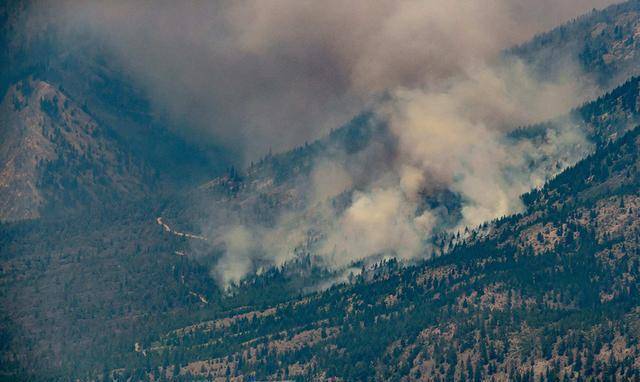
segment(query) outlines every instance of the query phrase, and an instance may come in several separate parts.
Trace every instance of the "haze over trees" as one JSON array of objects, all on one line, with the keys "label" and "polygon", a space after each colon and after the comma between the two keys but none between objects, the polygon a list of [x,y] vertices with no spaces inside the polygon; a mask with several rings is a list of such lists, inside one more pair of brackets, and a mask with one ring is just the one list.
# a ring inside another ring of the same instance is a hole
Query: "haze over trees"
[{"label": "haze over trees", "polygon": [[[281,19],[251,0],[221,9],[209,5],[153,6],[140,13],[126,3],[111,5],[62,3],[9,1],[0,6],[0,90],[0,380],[184,381],[209,380],[587,381],[640,379],[640,196],[640,72],[640,1],[630,1],[589,12],[523,43],[526,34],[551,22],[533,23],[533,8],[507,0],[495,3],[481,19],[463,2],[451,2],[458,15],[425,16],[428,10],[383,2],[341,35],[327,34],[321,21],[341,24],[342,16],[312,6],[312,14],[292,3]],[[188,33],[167,41],[164,30],[151,37],[147,29],[159,20],[176,21],[175,14],[190,21]],[[522,42],[500,35],[513,9],[520,9]],[[361,32],[383,19],[390,29],[375,35],[378,51]],[[315,35],[277,33],[274,25],[299,26],[301,19]],[[196,10],[220,12],[204,32]],[[403,66],[402,56],[433,64],[427,76],[423,67]],[[452,27],[458,19],[467,21],[469,28],[448,41]],[[422,50],[424,29],[443,37]],[[226,37],[223,56],[220,45],[201,38],[209,33]],[[120,37],[136,35],[133,48],[148,47],[135,55]],[[174,55],[196,49],[201,56],[176,55],[186,68],[174,69]],[[191,42],[170,51],[164,47],[185,37]],[[309,125],[294,136],[288,133],[307,117]],[[97,24],[88,28],[71,9]],[[343,108],[326,101],[334,91]],[[232,28],[247,20],[260,21],[239,30]],[[95,18],[95,10],[110,10],[105,19]],[[78,40],[75,27],[91,33]],[[246,72],[251,84],[232,76]],[[300,105],[318,107],[307,115]],[[289,109],[274,107],[289,99]],[[586,11],[584,3],[571,9]]]}]

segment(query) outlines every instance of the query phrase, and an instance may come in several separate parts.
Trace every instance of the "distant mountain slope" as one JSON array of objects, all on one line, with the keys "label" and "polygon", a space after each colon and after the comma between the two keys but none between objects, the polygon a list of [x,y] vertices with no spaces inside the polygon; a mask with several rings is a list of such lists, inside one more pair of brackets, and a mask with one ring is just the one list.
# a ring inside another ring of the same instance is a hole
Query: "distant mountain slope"
[{"label": "distant mountain slope", "polygon": [[83,106],[94,119],[141,160],[146,163],[156,171],[160,188],[156,191],[169,193],[185,187],[191,187],[221,173],[232,164],[237,155],[223,148],[212,139],[187,139],[188,133],[180,133],[184,129],[188,130],[191,126],[182,126],[171,120],[159,110],[153,107],[150,99],[141,85],[129,76],[109,57],[92,46],[81,45],[72,51],[55,51],[45,69],[35,71],[33,76],[61,87],[70,97]]},{"label": "distant mountain slope", "polygon": [[[99,142],[89,143],[90,136],[83,139],[89,144],[103,145],[101,154],[127,160],[128,170],[118,168],[106,169],[108,165],[125,165],[108,160],[101,165],[96,161],[85,161],[84,166],[98,164],[98,168],[83,171],[105,171],[116,175],[130,170],[130,180],[100,185],[98,190],[84,190],[93,195],[69,195],[71,200],[46,200],[49,212],[62,212],[71,209],[82,210],[98,194],[103,192],[130,198],[146,194],[153,197],[164,196],[184,187],[188,187],[220,174],[231,162],[232,155],[215,144],[187,140],[180,132],[184,127],[171,122],[161,113],[153,109],[144,91],[109,57],[92,42],[85,39],[65,41],[61,33],[37,17],[30,19],[32,8],[46,13],[47,7],[37,8],[43,2],[10,0],[0,4],[0,59],[3,63],[0,69],[0,97],[6,104],[3,110],[4,123],[0,128],[0,135],[15,136],[18,126],[33,130],[31,122],[24,119],[28,113],[15,113],[10,109],[17,90],[32,82],[46,83],[88,117],[98,132],[109,140],[108,147]],[[14,218],[39,216],[43,195],[35,197],[33,191],[13,192],[12,209],[25,211]],[[71,118],[56,120],[55,129],[78,130]],[[1,184],[26,184],[23,180],[6,178],[12,173],[5,170],[0,179]],[[146,192],[122,192],[127,182],[131,191],[142,186]],[[52,152],[66,148],[56,148],[57,141],[50,146]],[[63,179],[57,182],[74,182],[72,178]],[[10,166],[2,161],[6,158],[0,158],[0,166]],[[35,104],[28,110],[35,110],[39,106]],[[120,152],[106,153],[111,148]],[[115,190],[106,190],[115,183]],[[23,199],[15,198],[23,194]]]},{"label": "distant mountain slope", "polygon": [[[280,208],[296,208],[295,199],[279,199],[307,177],[315,159],[337,151],[358,155],[371,141],[385,136],[367,115],[334,132],[331,137],[288,153],[269,156],[245,174],[233,172],[182,196],[183,206],[174,201],[168,209],[149,203],[126,204],[118,210],[101,211],[97,209],[82,218],[24,222],[0,226],[2,302],[5,312],[13,312],[2,330],[13,335],[8,350],[1,351],[5,356],[30,354],[30,359],[20,358],[18,364],[34,365],[51,373],[58,362],[61,375],[74,374],[70,365],[80,362],[77,374],[107,365],[111,368],[144,364],[159,365],[183,365],[204,359],[217,361],[190,364],[193,373],[203,368],[224,377],[228,365],[230,374],[269,370],[255,364],[231,354],[252,348],[251,338],[289,350],[266,356],[267,364],[273,359],[300,364],[290,366],[290,377],[299,372],[306,380],[311,362],[319,362],[317,368],[353,380],[364,365],[350,358],[354,371],[348,371],[335,360],[335,353],[323,353],[322,346],[341,346],[348,357],[359,357],[354,349],[372,347],[364,359],[379,363],[374,353],[384,354],[389,340],[416,343],[406,331],[422,330],[436,321],[455,320],[457,316],[446,311],[449,300],[432,300],[437,293],[457,299],[473,279],[453,282],[470,274],[495,275],[507,285],[514,285],[513,298],[519,304],[527,299],[515,291],[523,276],[516,269],[540,270],[536,280],[549,271],[537,262],[548,258],[528,256],[552,248],[558,253],[576,251],[577,243],[558,248],[558,228],[573,230],[619,226],[630,241],[625,245],[632,249],[636,215],[621,212],[619,195],[625,194],[625,206],[635,211],[636,154],[633,144],[637,131],[608,146],[604,143],[621,135],[637,119],[638,79],[634,79],[610,94],[573,112],[586,119],[581,128],[603,137],[597,154],[552,181],[545,190],[525,196],[531,212],[497,224],[490,233],[457,248],[452,254],[404,271],[391,264],[366,272],[359,284],[339,287],[290,304],[278,305],[299,294],[305,287],[332,276],[313,274],[307,268],[268,272],[249,280],[230,297],[222,296],[210,274],[212,264],[190,252],[193,241],[166,233],[156,222],[156,217],[188,205],[208,216],[209,211],[194,203],[197,197],[211,197],[213,210],[228,203],[231,213],[247,203],[265,206],[263,221]],[[410,328],[379,327],[372,333],[368,322],[361,331],[358,321],[373,311],[394,317],[403,317],[408,308]],[[581,278],[602,272],[581,267],[554,276],[558,280],[573,280],[560,285],[567,296],[576,295],[586,286]],[[217,318],[226,325],[216,331],[195,332],[184,338],[172,332],[163,337],[159,333]],[[495,261],[490,269],[482,263],[517,252],[524,255],[503,272],[503,263]],[[552,129],[555,122],[523,129],[517,134],[534,134],[526,139],[544,139],[544,129]],[[595,223],[590,212],[580,212],[578,221],[556,213],[563,210],[558,203],[567,203],[563,213],[590,207],[600,223]],[[597,286],[607,293],[620,293],[622,286],[615,286],[611,275]],[[485,302],[493,295],[499,301],[509,289],[503,286],[488,286]],[[189,221],[170,214],[166,221],[187,232]],[[244,321],[243,314],[257,310],[267,312],[259,321]],[[54,323],[61,328],[60,335],[32,329]],[[619,242],[620,236],[612,236],[595,254]],[[372,343],[349,345],[348,338],[370,338]],[[605,177],[592,179],[585,188],[577,180],[588,179],[593,171]],[[570,191],[575,183],[578,196],[590,197],[578,202]],[[389,355],[397,363],[404,353],[394,350]],[[406,375],[406,365],[388,373]],[[218,345],[196,347],[204,340]],[[33,350],[15,347],[19,344],[31,344]],[[48,290],[46,301],[36,297]],[[312,361],[311,351],[322,354]],[[435,319],[424,312],[439,312]],[[139,368],[135,375],[150,373]],[[581,314],[563,309],[562,314]],[[132,351],[138,341],[140,352]],[[614,172],[602,172],[608,165]],[[400,303],[393,306],[396,293]],[[56,351],[48,353],[49,343]]]},{"label": "distant mountain slope", "polygon": [[144,362],[156,364],[169,357],[169,365],[157,370],[133,369],[126,372],[130,375],[182,378],[281,379],[392,380],[580,380],[584,378],[630,380],[640,377],[636,366],[640,360],[639,334],[640,316],[640,197],[640,128],[635,129],[555,178],[544,189],[528,195],[529,211],[497,222],[488,234],[476,237],[472,234],[449,254],[410,268],[400,268],[392,261],[363,273],[353,285],[344,285],[283,304],[207,321],[169,332],[142,346]]},{"label": "distant mountain slope", "polygon": [[69,210],[83,204],[111,202],[123,197],[131,198],[140,197],[149,191],[153,175],[150,170],[118,142],[87,113],[58,89],[45,82],[25,80],[10,88],[0,107],[0,190],[0,220],[15,220],[38,218],[44,210]]},{"label": "distant mountain slope", "polygon": [[[270,155],[243,171],[229,168],[229,152],[184,140],[166,120],[153,112],[145,95],[122,73],[91,52],[48,52],[39,44],[19,50],[5,62],[18,63],[2,80],[7,87],[0,121],[0,220],[21,220],[0,224],[0,379],[109,380],[109,373],[121,380],[138,380],[163,374],[169,379],[246,379],[439,380],[511,380],[604,379],[631,380],[638,378],[640,311],[638,296],[639,261],[638,130],[628,131],[639,122],[639,79],[633,78],[615,90],[559,119],[513,131],[511,139],[543,143],[561,124],[573,124],[596,143],[597,152],[554,179],[543,189],[526,194],[527,212],[491,224],[455,242],[447,255],[405,269],[393,260],[343,279],[351,283],[320,292],[299,296],[334,275],[313,270],[310,255],[302,256],[298,262],[251,278],[227,295],[221,292],[211,276],[215,244],[196,254],[188,238],[167,233],[155,220],[160,215],[177,231],[203,234],[204,223],[217,215],[225,224],[246,222],[272,226],[281,214],[292,211],[303,216],[316,162],[337,157],[349,164],[393,151],[395,141],[367,112],[321,140],[281,154]],[[536,42],[514,50],[540,65],[555,58],[554,52],[570,47],[580,59],[584,40],[602,42],[602,49],[583,57],[586,71],[598,74],[604,84],[612,86],[636,71],[635,38],[615,37],[617,24],[625,34],[635,31],[635,1],[580,19],[575,33],[553,31],[550,43]],[[366,167],[356,170],[356,188],[387,169]],[[350,201],[351,189],[337,195],[319,195],[338,209]],[[426,201],[458,208],[455,195],[445,194]],[[542,157],[540,165],[562,170]]]},{"label": "distant mountain slope", "polygon": [[[384,164],[395,153],[395,141],[385,125],[371,113],[363,113],[325,138],[284,153],[267,156],[244,171],[233,169],[226,174],[208,182],[194,190],[171,199],[161,213],[167,221],[183,230],[208,236],[216,248],[223,240],[221,236],[229,226],[243,224],[253,227],[273,227],[283,215],[297,214],[297,226],[303,226],[306,221],[317,218],[316,210],[323,211],[323,202],[339,213],[350,201],[354,190],[363,189],[390,171]],[[553,143],[562,132],[569,131],[584,135],[599,147],[615,139],[640,122],[640,77],[634,77],[612,91],[558,118],[542,123],[515,129],[509,136],[514,145],[527,141],[539,147]],[[563,170],[567,163],[571,164],[590,152],[590,147],[569,147],[564,158],[543,154],[531,160],[531,171],[551,175]],[[332,183],[331,172],[318,181],[318,168],[335,160],[344,165],[338,169],[328,166],[332,172],[347,171],[355,183],[346,185],[340,193],[318,198],[314,188],[323,182]],[[457,224],[455,211],[461,209],[460,198],[451,192],[437,190],[424,194],[423,204],[432,207],[445,206],[452,226]],[[309,231],[309,242],[316,242],[323,232]],[[314,253],[312,246],[301,245],[300,253]],[[377,167],[367,167],[366,163],[383,164]]]},{"label": "distant mountain slope", "polygon": [[[184,187],[189,187],[222,172],[227,165],[227,153],[212,146],[205,147],[190,143],[172,132],[150,112],[150,106],[130,85],[118,80],[118,73],[86,62],[89,68],[80,66],[48,69],[45,76],[37,73],[10,86],[3,99],[0,134],[4,138],[0,158],[0,194],[2,198],[0,220],[11,220],[39,217],[46,209],[47,215],[80,210],[92,203],[116,201],[120,198],[133,199],[144,197],[161,198]],[[26,141],[34,150],[27,150]]]},{"label": "distant mountain slope", "polygon": [[617,138],[636,125],[640,120],[640,77],[632,77],[621,85],[610,92],[593,101],[587,103],[570,114],[570,117],[580,125],[582,130],[588,135],[589,139],[599,145],[601,145]]},{"label": "distant mountain slope", "polygon": [[[615,86],[632,76],[640,74],[640,1],[631,0],[620,4],[616,4],[602,10],[594,11],[556,28],[549,32],[541,34],[529,41],[506,52],[507,56],[514,55],[533,65],[543,78],[564,72],[575,64],[605,89]],[[568,75],[577,75],[574,71]]]}]

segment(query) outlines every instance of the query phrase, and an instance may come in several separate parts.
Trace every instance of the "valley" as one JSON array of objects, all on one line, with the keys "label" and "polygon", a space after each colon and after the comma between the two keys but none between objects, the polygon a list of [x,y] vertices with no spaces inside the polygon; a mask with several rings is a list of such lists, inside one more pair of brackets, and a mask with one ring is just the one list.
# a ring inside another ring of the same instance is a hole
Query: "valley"
[{"label": "valley", "polygon": [[[388,4],[376,14],[353,18],[353,26],[334,25],[348,9],[319,20],[332,25],[331,34],[315,24],[321,9],[301,10],[292,4],[273,22],[271,12],[248,2],[239,8],[205,4],[139,6],[122,3],[94,20],[98,3],[76,8],[73,2],[52,8],[48,1],[10,1],[0,6],[0,44],[2,99],[0,106],[0,381],[28,380],[135,381],[253,381],[257,380],[340,381],[623,381],[640,379],[640,1],[633,0],[594,10],[512,47],[498,45],[498,30],[483,27],[482,13],[453,1],[471,31],[492,41],[458,40],[469,31],[451,34],[448,25],[458,16],[438,15],[439,24],[416,8]],[[145,28],[177,16],[188,17],[187,32],[158,30],[150,35]],[[380,36],[356,24],[369,18],[390,23]],[[508,29],[497,6],[487,8],[488,19]],[[308,137],[320,114],[327,114],[326,125]],[[422,27],[443,39],[425,45]],[[272,135],[275,146],[288,142],[291,147],[273,152],[265,137]],[[288,36],[284,26],[311,32]],[[291,110],[273,108],[278,96]],[[68,7],[78,12],[63,17],[55,13]],[[96,25],[77,24],[78,14]],[[254,23],[234,24],[251,16]],[[513,7],[525,17],[528,8]],[[416,70],[412,58],[425,67]]]}]

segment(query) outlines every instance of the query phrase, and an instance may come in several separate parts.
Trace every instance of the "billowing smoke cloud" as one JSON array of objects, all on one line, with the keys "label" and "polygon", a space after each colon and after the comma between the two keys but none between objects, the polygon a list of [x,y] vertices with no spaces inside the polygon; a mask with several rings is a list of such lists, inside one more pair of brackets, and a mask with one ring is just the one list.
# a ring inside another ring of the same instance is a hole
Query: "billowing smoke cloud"
[{"label": "billowing smoke cloud", "polygon": [[[591,148],[581,132],[569,122],[547,133],[541,142],[509,140],[512,128],[560,115],[595,93],[588,82],[575,82],[574,78],[584,78],[568,59],[566,70],[550,80],[532,76],[524,63],[500,59],[500,50],[594,7],[606,5],[612,0],[456,0],[346,1],[242,0],[233,2],[211,1],[68,2],[59,6],[55,17],[69,34],[85,31],[111,49],[122,65],[152,93],[156,106],[191,127],[240,150],[246,158],[255,159],[271,148],[278,151],[318,137],[366,107],[373,110],[376,120],[386,125],[397,142],[392,155],[373,165],[367,156],[345,158],[341,153],[319,160],[309,180],[308,207],[301,213],[284,213],[275,226],[237,224],[216,229],[227,249],[214,272],[223,285],[235,282],[256,269],[256,263],[280,264],[295,257],[300,248],[310,249],[335,267],[348,267],[353,261],[386,255],[409,259],[428,255],[431,235],[444,230],[454,231],[521,210],[519,196],[585,154]],[[460,198],[459,217],[441,206],[425,208],[421,203],[423,196],[447,191]],[[326,200],[356,188],[346,208],[336,209]],[[310,240],[309,231],[320,231],[321,241]]]},{"label": "billowing smoke cloud", "polygon": [[271,148],[278,151],[318,137],[345,121],[367,104],[373,95],[401,86],[412,88],[435,88],[475,66],[494,58],[500,50],[594,7],[606,5],[613,0],[486,0],[468,1],[464,0],[338,1],[257,0],[223,1],[97,1],[81,2],[69,0],[56,2],[42,1],[43,12],[53,18],[61,28],[82,41],[99,42],[112,51],[119,60],[151,93],[157,107],[188,126],[238,149],[249,159],[260,157]]},{"label": "billowing smoke cloud", "polygon": [[322,159],[317,162],[311,175],[311,183],[313,184],[311,200],[313,204],[325,201],[330,198],[335,197],[341,193],[349,190],[354,186],[354,182],[350,172],[341,162],[334,159]]},{"label": "billowing smoke cloud", "polygon": [[[412,171],[405,170],[401,175],[401,181],[411,194],[431,183],[445,184],[452,190],[460,194],[468,203],[463,210],[464,224],[473,226],[518,209],[519,195],[536,185],[529,180],[528,169],[524,169],[526,151],[510,142],[505,142],[504,134],[514,127],[550,118],[568,110],[576,100],[578,94],[588,94],[583,88],[571,82],[545,82],[533,81],[520,62],[514,62],[505,67],[474,69],[466,80],[461,80],[443,92],[426,92],[422,90],[396,90],[390,106],[382,111],[392,130],[399,139],[400,160]],[[520,169],[525,178],[514,178],[505,172],[507,168]],[[422,183],[418,182],[417,175],[423,176]],[[558,150],[550,156],[561,155]],[[550,142],[556,146],[561,142]]]},{"label": "billowing smoke cloud", "polygon": [[581,158],[590,151],[591,145],[572,121],[566,121],[554,129],[550,129],[543,140],[534,144],[528,140],[509,139],[509,132],[517,126],[552,117],[562,110],[567,111],[578,94],[584,94],[584,89],[569,81],[552,83],[533,81],[520,62],[511,62],[507,66],[475,68],[468,77],[457,81],[442,91],[426,91],[422,89],[398,89],[392,93],[391,99],[378,108],[378,117],[387,122],[390,130],[397,137],[396,180],[376,187],[365,193],[356,193],[351,204],[331,230],[323,252],[332,263],[340,266],[372,256],[388,254],[404,259],[430,255],[429,243],[433,233],[442,232],[441,213],[431,210],[418,211],[420,195],[433,193],[443,189],[453,192],[461,198],[460,220],[447,230],[455,232],[522,210],[520,195],[543,184],[550,176]]},{"label": "billowing smoke cloud", "polygon": [[258,249],[258,243],[255,241],[251,231],[242,226],[232,226],[223,234],[222,239],[225,243],[226,247],[226,255],[217,263],[215,274],[224,286],[232,282],[236,282],[253,270],[253,260],[255,257],[255,253]]},{"label": "billowing smoke cloud", "polygon": [[338,221],[337,228],[331,233],[321,253],[328,257],[331,264],[342,267],[354,261],[371,256],[386,254],[392,254],[405,260],[414,258],[423,248],[421,238],[427,235],[433,223],[433,219],[428,211],[415,218],[415,207],[408,203],[404,196],[398,189],[391,188],[385,189],[375,189],[367,193],[358,193],[354,196],[352,204]]},{"label": "billowing smoke cloud", "polygon": [[[570,81],[577,69],[568,67],[562,77],[551,82],[534,79],[521,62],[515,61],[492,66],[476,66],[465,75],[436,90],[398,87],[375,106],[375,120],[386,125],[394,139],[393,154],[384,156],[386,164],[380,167],[381,159],[371,161],[372,156],[336,155],[318,160],[309,180],[308,207],[300,213],[285,214],[274,228],[257,225],[245,226],[255,246],[253,261],[279,265],[298,256],[295,249],[308,248],[310,229],[322,231],[322,241],[310,251],[336,269],[345,269],[357,261],[393,257],[408,260],[427,257],[433,252],[432,239],[434,234],[461,231],[522,209],[520,195],[543,184],[549,178],[589,153],[592,146],[576,123],[566,118],[562,119],[535,141],[511,138],[510,134],[516,127],[551,118],[567,112],[577,100],[593,94],[589,86]],[[420,208],[423,197],[444,192],[453,193],[462,200],[458,210],[449,211],[443,205]],[[247,259],[243,254],[227,251],[216,274],[223,284],[238,281],[249,272],[237,274],[226,271],[226,264]],[[329,200],[356,187],[345,210],[333,208]],[[359,181],[363,167],[376,175],[363,182]]]}]

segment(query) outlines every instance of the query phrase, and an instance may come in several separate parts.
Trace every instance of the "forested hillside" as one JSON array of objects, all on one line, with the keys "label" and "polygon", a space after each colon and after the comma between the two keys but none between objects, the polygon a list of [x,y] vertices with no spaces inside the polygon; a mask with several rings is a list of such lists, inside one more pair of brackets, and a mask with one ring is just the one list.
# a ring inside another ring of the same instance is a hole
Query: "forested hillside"
[{"label": "forested hillside", "polygon": [[41,6],[41,1],[10,1],[0,4],[0,60],[3,64],[0,70],[0,90],[2,101],[0,179],[0,220],[5,221],[82,211],[94,202],[106,203],[117,199],[136,200],[143,194],[167,195],[222,173],[231,161],[230,153],[212,143],[202,144],[176,133],[181,128],[152,106],[148,96],[115,61],[85,38],[63,43],[62,34],[50,25],[28,17],[31,8]]},{"label": "forested hillside", "polygon": [[639,241],[640,129],[634,129],[552,180],[542,190],[526,195],[528,212],[491,223],[484,233],[471,232],[447,254],[406,269],[393,260],[366,270],[351,283],[259,310],[240,312],[170,331],[143,344],[136,350],[140,367],[113,373],[118,377],[191,379],[199,377],[239,380],[254,379],[423,380],[580,380],[584,378],[630,380],[638,377],[638,301]]},{"label": "forested hillside", "polygon": [[[64,45],[48,25],[36,25],[27,38],[17,33],[32,2],[10,1],[0,5],[0,138],[0,380],[160,381],[165,380],[270,380],[535,381],[640,380],[640,196],[640,12],[640,2],[633,0],[588,14],[504,52],[500,59],[519,58],[548,81],[570,74],[594,88],[600,96],[555,118],[526,126],[506,126],[504,146],[531,148],[532,155],[524,159],[526,173],[556,174],[541,187],[522,194],[522,212],[472,227],[461,227],[464,195],[435,183],[417,194],[415,216],[428,208],[446,217],[425,242],[418,259],[403,261],[385,255],[333,266],[317,254],[328,233],[323,228],[354,202],[354,195],[397,175],[398,136],[372,106],[323,137],[284,152],[271,153],[244,166],[243,156],[215,141],[184,133],[192,128],[153,103],[150,94],[102,46],[80,38]],[[283,224],[301,234],[281,244],[295,244],[287,261],[255,256],[237,278],[221,279],[220,260],[230,248],[229,227],[246,226],[254,229],[239,235],[248,257],[264,249],[246,243],[272,240]],[[340,184],[340,171],[347,172],[350,180]],[[581,139],[562,141],[566,133]]]},{"label": "forested hillside", "polygon": [[611,88],[630,77],[638,74],[638,64],[640,57],[638,50],[640,24],[639,20],[640,4],[636,1],[627,1],[601,10],[595,10],[549,32],[541,34],[529,41],[506,52],[507,56],[515,56],[533,64],[534,68],[543,76],[554,75],[576,75],[589,77],[605,88]]},{"label": "forested hillside", "polygon": [[[609,226],[611,219],[621,219],[620,228],[633,231],[636,178],[636,130],[613,144],[605,145],[637,119],[638,79],[632,79],[615,91],[574,111],[569,119],[583,118],[582,126],[602,145],[596,154],[551,182],[544,190],[525,195],[530,213],[500,222],[476,244],[459,244],[452,254],[404,270],[393,262],[365,272],[354,285],[335,287],[324,294],[314,294],[296,303],[285,303],[302,289],[332,276],[310,268],[305,258],[281,271],[269,272],[245,283],[231,296],[222,294],[208,273],[213,259],[191,257],[192,240],[166,233],[155,219],[167,210],[154,198],[121,206],[115,211],[107,205],[83,215],[2,225],[2,297],[4,312],[14,312],[3,319],[5,372],[15,373],[28,364],[37,366],[23,371],[47,370],[61,375],[106,369],[130,368],[163,364],[169,377],[177,361],[186,369],[189,362],[218,357],[220,373],[245,374],[257,371],[262,377],[275,372],[273,360],[290,353],[273,353],[268,368],[239,357],[248,338],[279,338],[292,354],[285,357],[292,365],[311,362],[311,350],[328,338],[338,341],[338,334],[359,327],[349,320],[382,314],[397,318],[410,305],[419,317],[412,330],[424,330],[426,322],[442,322],[446,314],[456,317],[461,313],[449,312],[449,300],[431,300],[434,295],[451,293],[453,301],[482,274],[497,285],[481,284],[474,298],[486,287],[500,299],[507,285],[513,285],[512,295],[522,303],[533,290],[531,278],[519,282],[531,289],[519,290],[511,278],[533,277],[529,271],[513,276],[514,269],[536,269],[541,266],[563,269],[563,262],[581,259],[560,254],[579,251],[578,231],[610,240],[593,246],[601,249],[586,251],[592,256],[622,243],[620,236],[589,230]],[[212,183],[197,192],[224,193],[229,200],[253,193],[246,178],[279,176],[273,185],[286,185],[302,173],[306,155],[323,150],[329,143],[317,142],[288,154],[271,156],[254,165],[255,175],[229,174],[224,183]],[[165,338],[162,332],[216,317],[226,323],[217,331],[193,334],[198,340],[218,344],[207,350],[192,350],[196,340],[173,340],[175,333]],[[325,354],[327,364],[336,364],[334,369],[291,367],[290,375],[325,372],[350,379],[351,372],[368,373],[362,365],[383,362],[375,356],[386,352],[373,346],[366,363],[345,362],[356,369],[338,368],[333,351]],[[570,273],[545,278],[549,288],[575,288],[577,294],[586,292],[583,276],[603,272],[581,261]],[[335,133],[333,142],[363,142],[370,127],[361,119]],[[392,319],[377,330],[392,342],[413,343],[418,339],[404,334],[407,329],[390,329],[388,325],[412,321],[408,315],[406,320]],[[271,307],[278,308],[256,322],[224,318]],[[592,293],[612,295],[622,293],[626,287],[612,283],[617,264],[601,284],[614,288]],[[540,135],[540,129],[552,128],[557,121],[518,130],[513,139]],[[378,339],[379,335],[370,336],[368,324],[342,339]],[[397,290],[412,290],[407,301],[396,306],[394,301]],[[365,310],[356,316],[345,315],[343,309],[353,309],[353,303]],[[435,316],[424,317],[418,313],[437,308],[445,309]],[[454,287],[454,275],[465,275],[464,287]],[[557,256],[538,257],[531,253],[554,250]],[[345,349],[370,348],[373,344],[344,345]],[[401,374],[414,367],[408,364],[403,368],[384,372]],[[180,194],[170,206],[183,205],[186,200]],[[299,345],[284,344],[298,333]],[[228,334],[245,331],[244,326],[253,328],[237,338]],[[149,357],[133,351],[137,342]],[[631,215],[622,214],[620,204],[632,209]],[[269,324],[272,312],[283,317]],[[352,299],[355,292],[373,296]],[[152,369],[137,369],[136,373],[151,373]],[[488,257],[495,268],[485,269]],[[191,372],[202,367],[199,362],[190,368]],[[635,245],[631,237],[624,250]],[[304,310],[288,311],[294,304]],[[334,317],[330,325],[323,323],[327,317]],[[575,183],[573,179],[587,180],[591,183]],[[55,333],[42,328],[57,326]],[[573,215],[580,207],[589,211]],[[383,342],[377,345],[385,349],[391,344]],[[549,272],[540,270],[540,281]],[[238,188],[225,188],[234,181]],[[498,265],[506,258],[513,263]],[[233,354],[233,362],[223,357]]]}]

